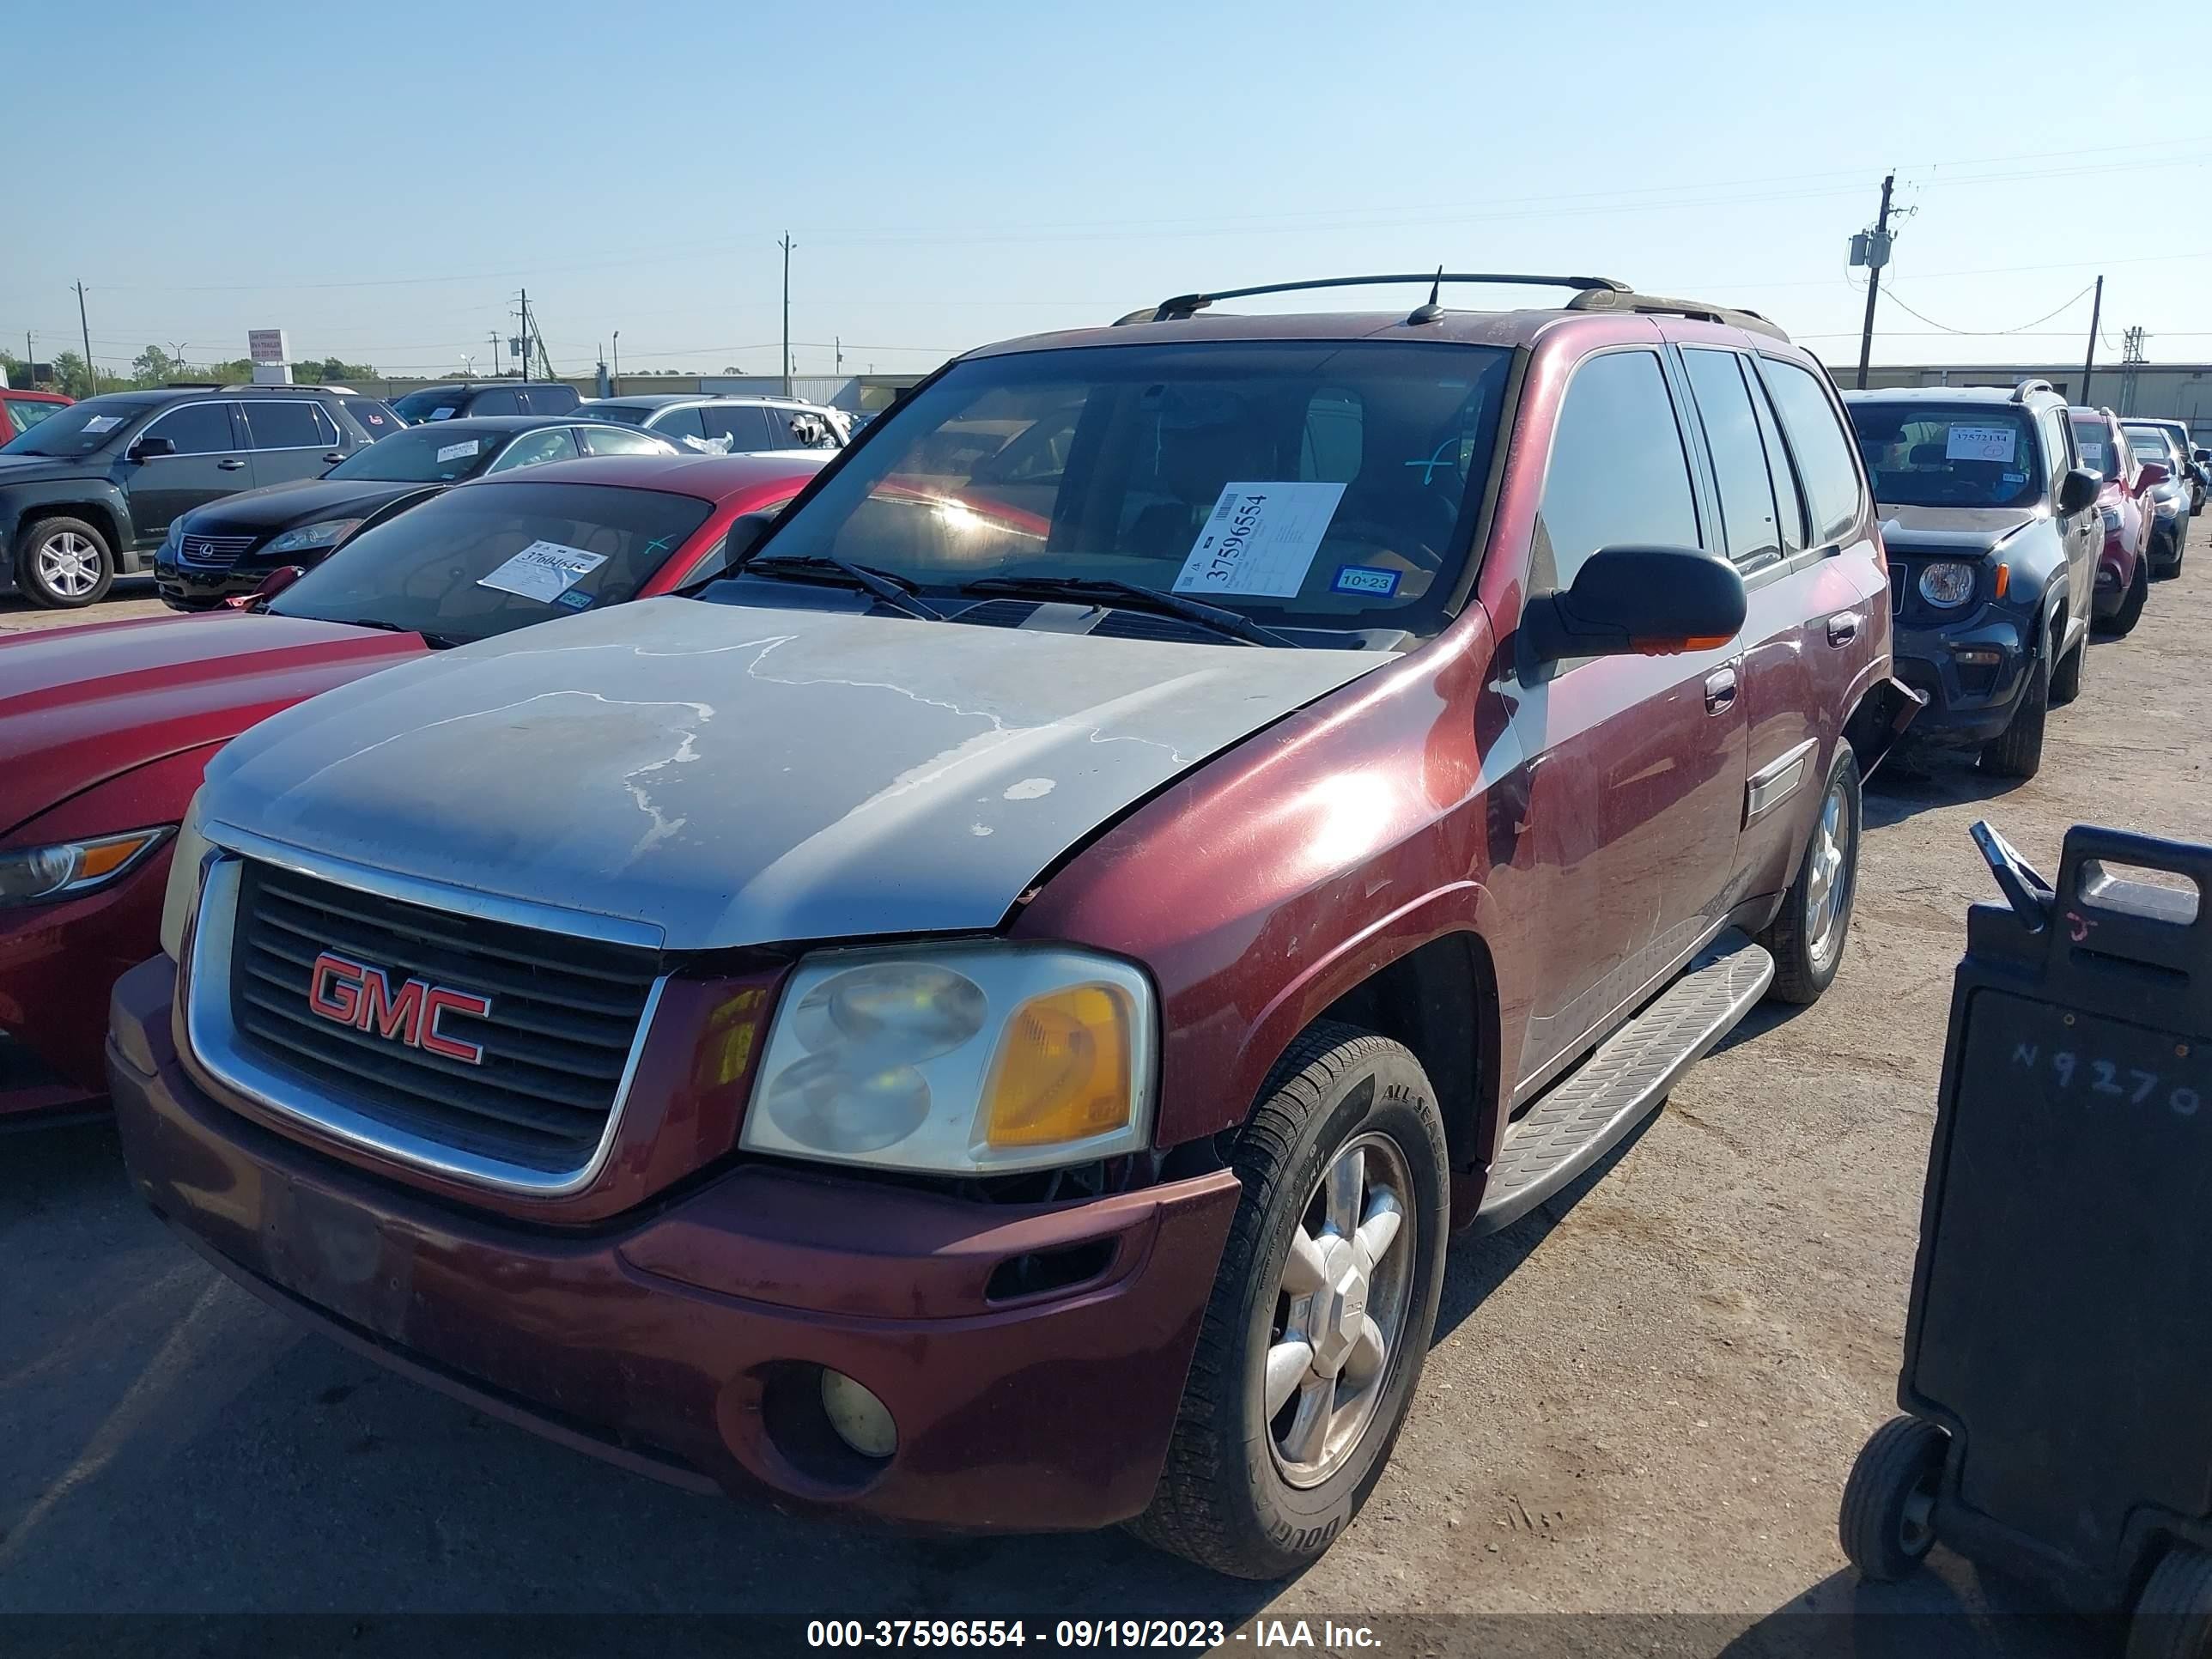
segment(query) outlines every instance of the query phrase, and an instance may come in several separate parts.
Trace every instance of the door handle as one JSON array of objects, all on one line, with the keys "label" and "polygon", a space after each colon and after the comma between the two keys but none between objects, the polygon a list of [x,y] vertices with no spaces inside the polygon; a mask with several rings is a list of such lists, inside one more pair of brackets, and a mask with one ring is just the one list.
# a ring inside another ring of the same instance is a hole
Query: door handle
[{"label": "door handle", "polygon": [[219,470],[231,471],[243,469],[246,465],[243,459],[222,459],[216,464]]},{"label": "door handle", "polygon": [[1830,617],[1826,623],[1826,637],[1831,646],[1842,647],[1855,640],[1859,630],[1860,620],[1856,612],[1843,612]]},{"label": "door handle", "polygon": [[1734,667],[1723,667],[1710,674],[1705,681],[1705,705],[1709,714],[1718,714],[1732,708],[1737,695],[1737,676]]}]

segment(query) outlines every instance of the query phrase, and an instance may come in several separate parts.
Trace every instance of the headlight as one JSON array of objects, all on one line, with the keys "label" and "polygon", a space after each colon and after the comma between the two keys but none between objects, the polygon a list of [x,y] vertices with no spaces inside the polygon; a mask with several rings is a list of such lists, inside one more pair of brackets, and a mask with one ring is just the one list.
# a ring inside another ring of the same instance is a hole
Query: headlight
[{"label": "headlight", "polygon": [[321,521],[293,529],[275,538],[264,550],[270,553],[280,553],[332,546],[356,528],[362,521],[358,517]]},{"label": "headlight", "polygon": [[873,1167],[949,1173],[997,1173],[1080,1162],[1140,1149],[1150,1140],[1155,1016],[1150,984],[1133,966],[1087,953],[992,942],[910,949],[828,951],[807,958],[793,975],[776,1016],[741,1140],[749,1151]]},{"label": "headlight", "polygon": [[161,946],[173,962],[181,962],[183,941],[190,917],[197,904],[203,867],[210,848],[201,830],[203,817],[201,795],[196,793],[179,830],[165,896],[160,930]]},{"label": "headlight", "polygon": [[1959,562],[1936,562],[1923,568],[1918,580],[1919,592],[1930,605],[1942,608],[1955,608],[1972,599],[1976,584],[1976,566]]},{"label": "headlight", "polygon": [[2104,530],[2107,534],[2115,533],[2121,528],[2122,516],[2117,508],[2108,507],[2100,508],[2100,515]]},{"label": "headlight", "polygon": [[0,908],[88,894],[118,880],[149,854],[173,832],[167,825],[106,836],[59,843],[0,854]]}]

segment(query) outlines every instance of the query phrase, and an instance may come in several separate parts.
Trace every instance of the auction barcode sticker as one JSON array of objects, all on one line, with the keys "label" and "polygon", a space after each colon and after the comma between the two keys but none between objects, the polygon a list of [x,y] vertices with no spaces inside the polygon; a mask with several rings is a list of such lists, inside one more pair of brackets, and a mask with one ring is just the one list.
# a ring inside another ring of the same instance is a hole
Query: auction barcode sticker
[{"label": "auction barcode sticker", "polygon": [[2014,428],[2008,425],[1991,426],[1952,425],[1947,431],[1946,459],[2008,463],[2014,459],[2017,434]]},{"label": "auction barcode sticker", "polygon": [[477,581],[478,585],[550,604],[606,561],[607,556],[542,539],[530,544]]},{"label": "auction barcode sticker", "polygon": [[1343,483],[1232,483],[1226,484],[1172,586],[1176,592],[1288,597],[1299,593],[1345,490]]}]

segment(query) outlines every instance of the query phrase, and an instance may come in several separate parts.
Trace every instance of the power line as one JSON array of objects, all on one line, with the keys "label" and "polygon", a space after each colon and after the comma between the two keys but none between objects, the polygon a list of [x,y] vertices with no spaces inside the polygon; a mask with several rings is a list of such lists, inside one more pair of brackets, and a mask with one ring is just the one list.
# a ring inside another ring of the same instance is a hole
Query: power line
[{"label": "power line", "polygon": [[1909,314],[1944,333],[1957,335],[1999,336],[2024,333],[2060,314],[2091,292],[2092,285],[2087,285],[2051,312],[2016,328],[1999,329],[1959,329],[1942,323],[1919,312],[1899,297],[1893,287],[1890,291],[1891,301]]}]

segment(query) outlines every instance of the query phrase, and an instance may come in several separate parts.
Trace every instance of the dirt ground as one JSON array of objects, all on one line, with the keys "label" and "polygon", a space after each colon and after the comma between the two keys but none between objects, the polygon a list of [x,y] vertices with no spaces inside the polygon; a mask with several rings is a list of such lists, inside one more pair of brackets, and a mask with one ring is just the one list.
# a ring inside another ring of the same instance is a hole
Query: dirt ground
[{"label": "dirt ground", "polygon": [[[2048,872],[2067,825],[2083,819],[2201,839],[2208,835],[2212,562],[2200,536],[2186,572],[2160,586],[2133,637],[2095,645],[2081,701],[2054,716],[2042,775],[2008,787],[1948,759],[1887,775],[1870,790],[1855,929],[1838,987],[1813,1010],[1759,1013],[1598,1176],[1504,1235],[1458,1247],[1421,1393],[1391,1468],[1361,1519],[1315,1570],[1286,1586],[1231,1585],[1150,1553],[1124,1536],[920,1540],[675,1494],[497,1425],[290,1327],[178,1246],[127,1192],[111,1133],[97,1127],[0,1142],[0,1612],[309,1612],[374,1617],[411,1612],[791,1613],[860,1618],[1165,1615],[1228,1620],[1433,1615],[1376,1643],[1382,1651],[1505,1651],[1510,1633],[1554,1632],[1577,1651],[1793,1651],[1800,1613],[2036,1607],[1939,1553],[1936,1572],[1907,1590],[1860,1591],[1836,1545],[1837,1497],[1859,1444],[1891,1411],[1949,985],[1968,903],[1995,896],[1966,827],[1984,815]],[[2097,1637],[2064,1626],[2005,1634],[1993,1620],[1965,1650],[2097,1651]],[[1650,1614],[1644,1620],[1472,1622],[1471,1614]],[[0,601],[0,628],[59,620]],[[100,617],[159,608],[147,600],[101,605]]]}]

